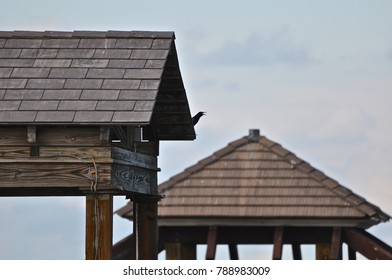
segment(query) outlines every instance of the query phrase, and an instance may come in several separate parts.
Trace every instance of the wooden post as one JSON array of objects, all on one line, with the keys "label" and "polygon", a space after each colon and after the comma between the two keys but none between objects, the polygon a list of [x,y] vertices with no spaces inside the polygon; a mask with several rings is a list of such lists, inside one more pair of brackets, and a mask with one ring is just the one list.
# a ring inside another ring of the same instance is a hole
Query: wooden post
[{"label": "wooden post", "polygon": [[177,242],[175,243],[167,243],[165,244],[166,256],[166,260],[196,260],[196,244],[186,244]]},{"label": "wooden post", "polygon": [[275,260],[281,260],[282,258],[283,240],[283,227],[276,227],[275,229],[274,236],[274,240],[273,255],[272,259]]},{"label": "wooden post", "polygon": [[329,243],[317,243],[316,246],[316,260],[327,260],[330,258],[330,254],[331,244]]},{"label": "wooden post", "polygon": [[112,259],[112,243],[113,221],[113,196],[110,194],[103,194],[98,193],[94,194],[86,194],[86,242],[85,246],[86,250],[86,260],[108,260]]},{"label": "wooden post", "polygon": [[349,246],[347,246],[348,248],[348,259],[351,260],[356,260],[356,251]]},{"label": "wooden post", "polygon": [[136,260],[156,260],[158,253],[157,246],[158,248],[158,226],[157,222],[158,208],[157,203],[162,197],[158,195],[136,195],[132,197],[133,204],[134,224],[135,246],[135,254]]},{"label": "wooden post", "polygon": [[228,244],[229,248],[230,261],[231,260],[239,260],[239,255],[238,253],[237,244],[232,243]]},{"label": "wooden post", "polygon": [[341,228],[339,227],[334,227],[333,230],[332,234],[331,243],[330,258],[328,259],[334,260],[338,260],[342,259],[342,241]]},{"label": "wooden post", "polygon": [[295,260],[302,260],[302,256],[301,251],[300,244],[292,244],[292,248],[293,258]]},{"label": "wooden post", "polygon": [[207,245],[206,260],[214,260],[215,258],[216,249],[217,243],[217,227],[215,226],[210,226],[209,229],[207,239]]}]

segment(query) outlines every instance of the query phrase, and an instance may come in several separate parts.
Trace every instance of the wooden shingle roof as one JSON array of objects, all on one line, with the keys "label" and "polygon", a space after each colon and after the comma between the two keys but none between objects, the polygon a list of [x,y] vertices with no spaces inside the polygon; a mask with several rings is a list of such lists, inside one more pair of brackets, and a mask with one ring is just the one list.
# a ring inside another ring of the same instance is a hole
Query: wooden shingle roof
[{"label": "wooden shingle roof", "polygon": [[[159,192],[165,195],[159,205],[159,218],[161,224],[171,224],[182,221],[178,224],[205,224],[212,220],[223,225],[236,224],[280,225],[353,226],[366,228],[377,223],[388,221],[390,217],[375,206],[315,168],[278,144],[265,137],[259,135],[259,130],[251,130],[249,136],[243,137],[195,164],[159,186]],[[129,205],[121,209],[117,213],[129,218],[133,214]]]},{"label": "wooden shingle roof", "polygon": [[16,125],[23,124],[41,125],[45,124],[90,125],[152,125],[159,140],[194,140],[195,136],[188,103],[180,71],[174,42],[175,37],[173,32],[116,31],[100,32],[80,31],[62,32],[2,31],[0,35],[0,124]]}]

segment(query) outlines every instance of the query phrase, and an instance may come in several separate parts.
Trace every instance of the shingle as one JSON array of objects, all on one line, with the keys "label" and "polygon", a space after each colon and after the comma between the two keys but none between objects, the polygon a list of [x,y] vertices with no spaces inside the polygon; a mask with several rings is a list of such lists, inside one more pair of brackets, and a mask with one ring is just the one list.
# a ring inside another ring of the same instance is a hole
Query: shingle
[{"label": "shingle", "polygon": [[72,32],[72,37],[79,38],[89,38],[87,37],[96,38],[106,38],[107,34],[107,32],[105,31],[90,31],[80,30],[76,30]]},{"label": "shingle", "polygon": [[111,59],[109,62],[108,67],[111,68],[124,68],[128,69],[133,68],[144,68],[145,64],[146,64],[146,60],[122,60],[114,59],[116,60]]},{"label": "shingle", "polygon": [[132,51],[133,50],[125,49],[98,49],[95,51],[94,58],[98,58],[103,59],[101,58],[114,59],[127,59],[129,58]]},{"label": "shingle", "polygon": [[79,43],[79,39],[54,39],[51,38],[43,40],[42,44],[42,48],[77,48]]},{"label": "shingle", "polygon": [[6,48],[38,48],[41,46],[42,40],[40,39],[8,39],[5,45]]},{"label": "shingle", "polygon": [[58,107],[58,110],[76,111],[87,110],[94,110],[96,106],[97,102],[98,101],[83,101],[79,100],[75,101],[64,100],[62,101],[61,101]]},{"label": "shingle", "polygon": [[43,95],[43,99],[51,99],[60,100],[75,99],[79,99],[81,94],[82,90],[75,90],[62,89],[58,90],[45,90],[44,94]]},{"label": "shingle", "polygon": [[20,123],[33,122],[37,113],[36,111],[0,111],[0,123]]},{"label": "shingle", "polygon": [[105,59],[74,59],[72,62],[71,66],[74,67],[81,67],[98,68],[103,68],[108,66],[109,60]]},{"label": "shingle", "polygon": [[107,111],[80,111],[76,113],[74,120],[74,122],[81,123],[91,123],[89,122],[96,123],[107,123],[111,122],[113,114],[113,112]]},{"label": "shingle", "polygon": [[138,48],[138,49],[143,48],[151,48],[153,40],[151,39],[117,39],[117,41],[115,46],[116,48],[131,49],[129,48],[133,49]]},{"label": "shingle", "polygon": [[97,105],[96,110],[101,110],[120,111],[132,111],[134,107],[135,103],[134,101],[99,101]]},{"label": "shingle", "polygon": [[152,111],[154,107],[155,103],[155,100],[144,101],[144,100],[142,101],[137,101],[135,106],[134,109],[136,111]]},{"label": "shingle", "polygon": [[4,99],[3,98],[5,94],[5,90],[0,90],[0,99]]},{"label": "shingle", "polygon": [[72,60],[70,59],[36,59],[34,63],[34,67],[69,67],[71,63]]},{"label": "shingle", "polygon": [[115,46],[116,40],[117,39],[112,39],[104,38],[100,39],[94,38],[88,39],[81,39],[79,46],[79,48],[91,48],[95,49],[96,48],[103,49],[112,48]]},{"label": "shingle", "polygon": [[162,74],[162,70],[160,69],[127,69],[125,74],[124,77],[124,78],[129,79],[160,79],[160,78]]},{"label": "shingle", "polygon": [[126,69],[89,69],[87,74],[87,78],[112,78],[114,79],[119,78],[123,78],[125,70]]},{"label": "shingle", "polygon": [[23,88],[26,86],[27,80],[28,79],[9,79],[5,78],[7,79],[0,79],[0,89],[12,89]]},{"label": "shingle", "polygon": [[11,77],[18,78],[24,78],[22,77],[31,78],[44,78],[48,76],[50,69],[51,68],[15,68],[12,73]]},{"label": "shingle", "polygon": [[166,60],[149,59],[146,63],[145,68],[163,68],[165,66]]},{"label": "shingle", "polygon": [[168,55],[169,51],[167,50],[134,50],[132,53],[130,58],[133,59],[166,59]]},{"label": "shingle", "polygon": [[142,90],[147,89],[145,90],[154,89],[158,89],[160,82],[160,80],[142,80],[140,84],[140,88],[138,89],[144,89]]},{"label": "shingle", "polygon": [[139,88],[140,80],[133,80],[113,79],[107,79],[109,80],[105,80],[102,86],[103,89],[137,89]]},{"label": "shingle", "polygon": [[122,90],[120,93],[119,98],[117,99],[122,100],[150,100],[155,99],[157,95],[157,91],[151,90]]},{"label": "shingle", "polygon": [[6,40],[7,39],[0,39],[0,47],[4,47]]},{"label": "shingle", "polygon": [[55,68],[51,69],[49,76],[51,78],[85,78],[87,73],[88,69],[80,68]]},{"label": "shingle", "polygon": [[101,88],[102,82],[104,80],[100,79],[67,79],[65,84],[64,87],[64,88],[71,89],[97,89]]},{"label": "shingle", "polygon": [[52,40],[55,38],[72,38],[73,32],[67,31],[54,31],[48,30],[50,31],[44,31],[42,35],[41,36],[45,37],[43,38],[48,38]]},{"label": "shingle", "polygon": [[8,111],[14,110],[18,110],[20,105],[21,101],[8,101],[0,100],[0,110],[10,110]]},{"label": "shingle", "polygon": [[30,101],[24,100],[20,106],[20,110],[34,111],[34,110],[38,111],[45,110],[56,110],[58,106],[59,102],[60,101],[48,101],[44,100],[38,101]]},{"label": "shingle", "polygon": [[7,90],[6,95],[5,93],[4,99],[13,100],[36,100],[41,99],[41,98],[43,94],[43,90],[38,90],[26,89],[16,90]]},{"label": "shingle", "polygon": [[57,49],[23,49],[20,55],[20,58],[56,58],[58,51]]},{"label": "shingle", "polygon": [[83,92],[80,98],[80,99],[89,100],[87,99],[94,100],[115,100],[118,98],[119,94],[120,91],[118,90],[83,90]]},{"label": "shingle", "polygon": [[9,78],[12,72],[13,68],[0,68],[0,78]]},{"label": "shingle", "polygon": [[153,112],[141,112],[127,111],[123,112],[119,111],[121,112],[115,112],[113,118],[112,122],[125,123],[148,123],[150,120],[152,113]]},{"label": "shingle", "polygon": [[34,62],[34,59],[0,59],[0,67],[29,67],[33,66]]},{"label": "shingle", "polygon": [[31,89],[59,89],[63,88],[65,80],[66,79],[29,79],[28,84],[27,82],[26,88]]},{"label": "shingle", "polygon": [[57,58],[92,58],[94,54],[95,50],[93,49],[60,49],[58,53]]},{"label": "shingle", "polygon": [[42,123],[68,123],[72,122],[75,114],[75,112],[71,111],[39,111],[35,120],[35,122]]},{"label": "shingle", "polygon": [[155,39],[153,42],[152,49],[170,49],[171,45],[173,41],[172,39]]},{"label": "shingle", "polygon": [[21,49],[0,49],[0,58],[18,58],[21,52]]}]

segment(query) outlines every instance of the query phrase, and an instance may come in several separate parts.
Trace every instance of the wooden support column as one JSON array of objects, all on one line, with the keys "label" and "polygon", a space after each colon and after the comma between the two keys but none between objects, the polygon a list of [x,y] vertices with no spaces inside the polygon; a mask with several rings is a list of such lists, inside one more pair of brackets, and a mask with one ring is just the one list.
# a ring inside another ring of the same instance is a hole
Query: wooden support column
[{"label": "wooden support column", "polygon": [[135,254],[136,260],[156,260],[158,253],[157,246],[158,248],[158,227],[157,220],[158,210],[157,203],[162,197],[158,195],[136,195],[132,197],[133,205],[134,225],[135,247]]},{"label": "wooden support column", "polygon": [[302,260],[302,255],[301,251],[300,244],[292,244],[292,248],[293,258],[295,260]]},{"label": "wooden support column", "polygon": [[351,260],[356,260],[356,251],[349,246],[347,246],[348,248],[348,259]]},{"label": "wooden support column", "polygon": [[166,260],[196,260],[196,244],[187,244],[176,242],[174,243],[167,243],[165,244],[166,256]]},{"label": "wooden support column", "polygon": [[330,255],[329,259],[334,260],[338,260],[342,259],[342,235],[342,231],[340,227],[334,227],[333,229],[331,241],[331,246]]},{"label": "wooden support column", "polygon": [[283,240],[283,227],[276,227],[275,229],[274,236],[274,240],[273,255],[272,259],[275,260],[281,260],[282,258]]},{"label": "wooden support column", "polygon": [[207,240],[207,245],[206,260],[214,260],[215,258],[217,242],[217,227],[215,226],[210,226],[209,228]]},{"label": "wooden support column", "polygon": [[238,250],[237,248],[237,244],[232,243],[228,244],[229,248],[230,261],[231,260],[239,260]]},{"label": "wooden support column", "polygon": [[316,260],[327,260],[330,258],[330,254],[331,244],[329,243],[317,243],[316,246]]},{"label": "wooden support column", "polygon": [[113,221],[113,196],[110,194],[104,194],[96,193],[94,194],[87,194],[86,197],[86,250],[85,252],[87,260],[108,260],[112,259],[112,243]]}]

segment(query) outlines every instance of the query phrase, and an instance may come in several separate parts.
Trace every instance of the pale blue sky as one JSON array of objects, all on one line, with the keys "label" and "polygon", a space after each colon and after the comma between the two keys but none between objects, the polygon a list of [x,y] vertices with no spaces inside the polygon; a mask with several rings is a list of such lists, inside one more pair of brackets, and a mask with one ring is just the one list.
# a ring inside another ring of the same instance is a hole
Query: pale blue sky
[{"label": "pale blue sky", "polygon": [[[115,1],[56,1],[0,0],[2,12],[0,30],[139,30],[174,31],[181,70],[192,112],[208,111],[197,127],[198,140],[191,142],[162,142],[159,164],[162,171],[159,175],[160,182],[165,180],[233,141],[247,134],[249,128],[259,128],[262,134],[279,143],[355,192],[377,205],[392,216],[392,165],[389,160],[392,156],[391,106],[392,102],[392,1],[337,1]],[[39,198],[3,199],[0,205],[0,224],[10,225],[0,232],[0,259],[15,258],[57,258],[84,259],[84,200],[72,198],[43,199]],[[392,245],[392,226],[390,222],[373,228],[370,232]],[[129,233],[131,226],[115,219],[115,240]],[[120,198],[116,200],[116,208],[124,204],[124,199]]]}]

